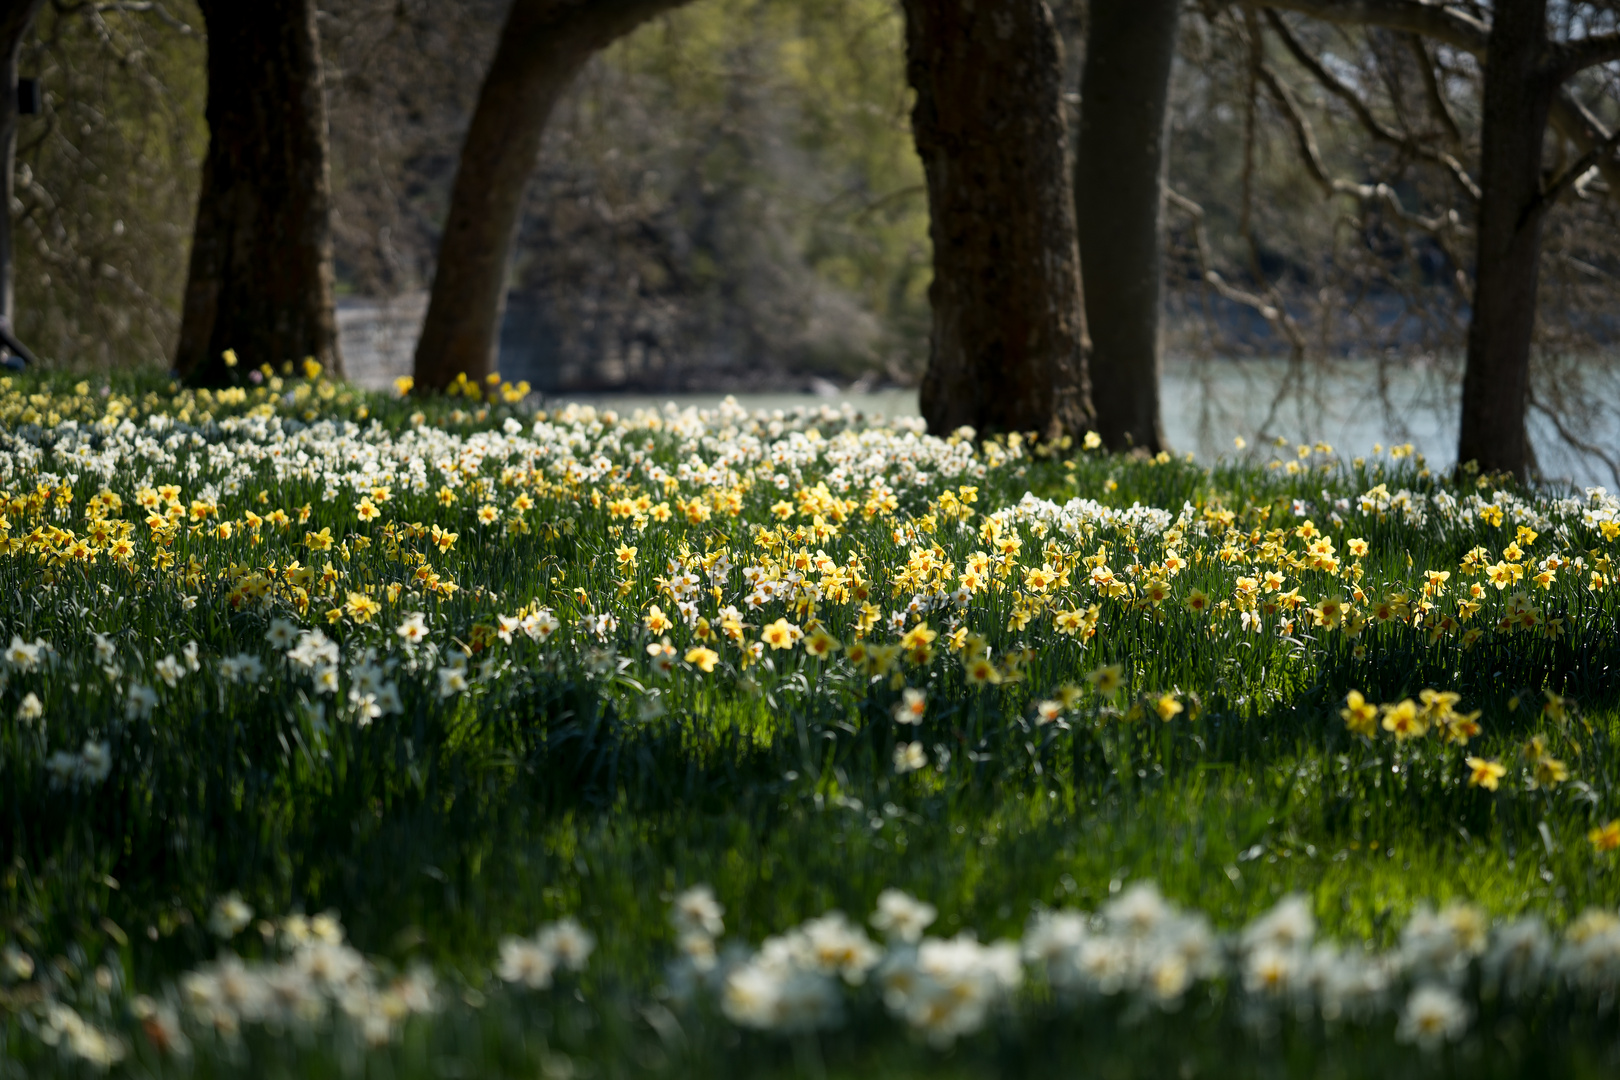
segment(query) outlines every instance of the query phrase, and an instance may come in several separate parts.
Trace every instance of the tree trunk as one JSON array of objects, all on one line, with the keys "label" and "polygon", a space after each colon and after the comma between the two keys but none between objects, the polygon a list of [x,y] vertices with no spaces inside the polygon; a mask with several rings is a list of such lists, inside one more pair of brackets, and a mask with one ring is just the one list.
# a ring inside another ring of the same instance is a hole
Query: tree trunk
[{"label": "tree trunk", "polygon": [[[250,367],[314,358],[327,372],[342,376],[334,310],[327,127],[315,0],[200,0],[208,35],[208,120],[211,141],[205,160],[175,367],[192,383],[212,386],[232,382]],[[226,350],[235,350],[244,365],[232,373],[221,358]]]},{"label": "tree trunk", "polygon": [[43,0],[13,0],[0,8],[0,63],[5,64],[0,79],[0,327],[10,334],[15,312],[14,282],[15,276],[13,228],[10,209],[15,195],[14,174],[18,118],[17,106],[18,60],[23,40],[43,4]]},{"label": "tree trunk", "polygon": [[1475,461],[1485,471],[1501,471],[1526,479],[1532,461],[1526,425],[1529,383],[1529,358],[1536,308],[1540,237],[1544,211],[1541,182],[1543,137],[1556,84],[1539,66],[1546,43],[1546,0],[1501,0],[1495,5],[1484,69],[1481,159],[1474,298],[1469,331],[1457,462]]},{"label": "tree trunk", "polygon": [[908,80],[916,93],[912,132],[926,170],[935,277],[929,289],[933,318],[930,360],[921,388],[921,407],[931,430],[942,435],[966,424],[982,431],[1032,431],[1048,438],[1085,431],[1093,421],[1086,367],[1087,346],[1067,140],[1062,117],[1062,51],[1052,15],[1043,0],[905,0]]},{"label": "tree trunk", "polygon": [[493,62],[487,72],[462,151],[440,248],[429,305],[415,355],[415,380],[424,389],[444,389],[461,373],[476,379],[494,370],[511,251],[521,219],[523,199],[551,111],[581,68],[600,49],[659,13],[680,5],[686,0],[515,0],[504,26]]},{"label": "tree trunk", "polygon": [[1160,412],[1160,384],[1162,368],[1163,210],[1168,157],[1167,110],[1180,0],[1092,0],[1083,80],[1075,177],[1075,200],[1090,342],[1089,371],[1098,432],[1110,450],[1140,447],[1157,454],[1165,445]]}]

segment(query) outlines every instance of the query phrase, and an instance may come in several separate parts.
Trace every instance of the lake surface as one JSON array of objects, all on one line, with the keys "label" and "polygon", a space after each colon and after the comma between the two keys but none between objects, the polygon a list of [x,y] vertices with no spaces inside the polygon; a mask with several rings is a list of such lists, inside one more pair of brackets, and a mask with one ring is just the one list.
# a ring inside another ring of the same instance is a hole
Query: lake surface
[{"label": "lake surface", "polygon": [[[1370,360],[1314,362],[1295,370],[1282,360],[1178,360],[1168,361],[1162,388],[1165,431],[1172,448],[1207,461],[1235,455],[1234,438],[1244,438],[1253,454],[1263,438],[1283,437],[1289,444],[1326,442],[1346,457],[1373,453],[1373,446],[1409,443],[1439,468],[1454,462],[1460,392],[1458,362],[1378,363]],[[408,371],[426,299],[418,294],[384,305],[365,301],[340,303],[338,315],[341,343],[349,376],[360,385],[381,389]],[[1620,373],[1614,364],[1590,363],[1566,369],[1561,376],[1566,424],[1584,442],[1616,458],[1620,454]],[[1599,455],[1573,450],[1543,414],[1531,413],[1531,436],[1543,474],[1581,486],[1600,485],[1620,491],[1620,482]],[[888,415],[917,415],[918,401],[915,389],[888,389],[849,393],[821,383],[826,393],[763,393],[734,395],[747,408],[780,409],[847,402],[860,411]],[[582,394],[561,398],[624,410],[673,403],[713,408],[725,394]]]}]

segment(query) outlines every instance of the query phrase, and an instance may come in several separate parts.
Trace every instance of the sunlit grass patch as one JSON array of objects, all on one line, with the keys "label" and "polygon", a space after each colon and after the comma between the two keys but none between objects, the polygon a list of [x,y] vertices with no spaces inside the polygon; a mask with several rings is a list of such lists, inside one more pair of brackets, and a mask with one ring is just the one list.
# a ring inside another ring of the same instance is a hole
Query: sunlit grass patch
[{"label": "sunlit grass patch", "polygon": [[[1217,1069],[1208,1046],[1242,1046],[1245,1062],[1355,1060],[1397,1070],[1474,1062],[1511,1029],[1502,1069],[1552,1054],[1575,1070],[1615,1052],[1591,1011],[1620,981],[1609,947],[1617,884],[1614,544],[1620,500],[1522,491],[1486,477],[1442,478],[1401,450],[1347,463],[1323,448],[1215,468],[1005,439],[929,438],[909,421],[866,420],[849,411],[530,411],[506,391],[421,403],[265,372],[239,394],[0,382],[0,853],[7,1053],[30,1072],[100,1055],[125,1068],[175,1069],[181,1039],[201,1062],[318,1072],[430,1054],[425,1071],[534,1072],[575,1056],[611,1072],[1029,1070],[1104,1038],[1110,1061]],[[346,963],[356,974],[307,1000],[320,1017],[186,998],[187,975],[233,973],[221,949],[244,957],[248,993],[290,976],[279,964]],[[1118,980],[1073,973],[1025,947],[1054,925],[1121,952]],[[1532,925],[1546,925],[1533,984],[1510,1002],[1491,984],[1491,950]],[[898,889],[934,910],[925,938],[906,941],[869,920]],[[1472,927],[1442,979],[1413,950],[1447,910]],[[1252,929],[1280,911],[1309,914],[1311,935],[1259,960]],[[334,911],[347,953],[305,954],[283,927]],[[705,886],[724,910],[724,930],[694,937],[670,905]],[[1124,941],[1119,903],[1153,897],[1167,915],[1152,946]],[[1323,995],[1332,975],[1377,982],[1353,1010]],[[1326,940],[1344,944],[1331,969],[1305,963]],[[1162,951],[1197,926],[1198,958]],[[882,971],[944,996],[883,987]],[[308,1039],[278,1046],[274,1032],[302,1024]]]}]

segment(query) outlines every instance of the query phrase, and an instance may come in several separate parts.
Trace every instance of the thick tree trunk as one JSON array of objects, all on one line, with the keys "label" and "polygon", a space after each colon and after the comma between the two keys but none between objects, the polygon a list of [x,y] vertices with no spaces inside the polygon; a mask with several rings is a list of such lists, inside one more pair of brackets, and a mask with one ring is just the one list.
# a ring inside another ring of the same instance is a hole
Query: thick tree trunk
[{"label": "thick tree trunk", "polygon": [[[193,384],[223,384],[266,361],[275,364],[313,357],[327,372],[342,375],[334,311],[327,126],[315,0],[200,0],[208,34],[208,120],[211,140],[205,162],[175,367]],[[227,369],[221,357],[233,349],[244,364],[236,374]]]},{"label": "thick tree trunk", "polygon": [[1541,181],[1543,140],[1551,101],[1557,87],[1540,66],[1546,39],[1546,0],[1500,0],[1494,7],[1484,72],[1480,182],[1474,298],[1468,341],[1458,453],[1458,463],[1477,462],[1482,469],[1527,477],[1531,459],[1526,423],[1529,383],[1529,356],[1535,317],[1541,228],[1544,215]]},{"label": "thick tree trunk", "polygon": [[921,408],[932,432],[947,433],[965,424],[986,431],[1033,431],[1049,438],[1089,429],[1092,418],[1086,363],[1086,339],[1068,148],[1062,113],[1062,56],[1054,18],[1042,0],[905,0],[908,80],[917,94],[913,117],[914,138],[925,167],[934,247],[933,324],[929,366],[921,387]]},{"label": "thick tree trunk", "polygon": [[494,370],[512,246],[521,220],[523,199],[551,111],[581,68],[596,52],[660,12],[679,6],[684,0],[514,0],[484,83],[460,158],[428,308],[415,356],[415,380],[423,389],[444,389],[461,373],[476,379]]},{"label": "thick tree trunk", "polygon": [[22,43],[44,0],[13,0],[0,6],[0,64],[4,65],[0,77],[0,325],[9,335],[14,317],[14,245],[11,206],[15,195],[14,174],[18,118],[17,106],[18,60]]},{"label": "thick tree trunk", "polygon": [[1089,373],[1099,435],[1111,450],[1140,447],[1155,453],[1165,447],[1159,403],[1162,363],[1163,211],[1168,155],[1166,118],[1180,0],[1092,0],[1082,87],[1075,179],[1076,211],[1090,341]]}]

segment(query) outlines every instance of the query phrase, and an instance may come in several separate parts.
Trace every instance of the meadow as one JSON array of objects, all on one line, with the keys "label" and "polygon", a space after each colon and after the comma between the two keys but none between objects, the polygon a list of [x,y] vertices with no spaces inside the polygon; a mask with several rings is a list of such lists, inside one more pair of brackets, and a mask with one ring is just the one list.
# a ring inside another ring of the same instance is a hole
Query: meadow
[{"label": "meadow", "polygon": [[229,391],[188,391],[161,381],[0,380],[0,1076],[1012,1076],[1080,1069],[1102,1076],[1612,1075],[1620,1062],[1620,825],[1615,558],[1620,498],[1434,471],[1406,446],[1346,458],[1327,445],[1242,447],[1218,467],[1021,438],[926,437],[917,422],[838,411],[533,409],[522,386],[461,384],[449,399],[365,393],[306,372],[261,368]]}]

